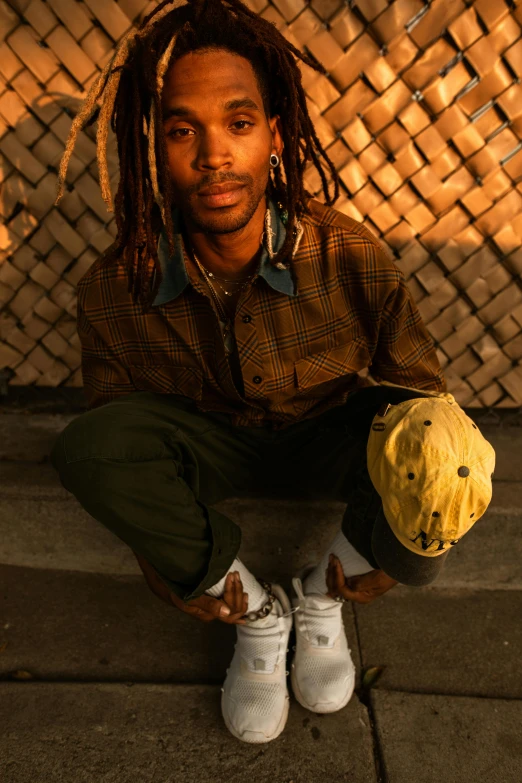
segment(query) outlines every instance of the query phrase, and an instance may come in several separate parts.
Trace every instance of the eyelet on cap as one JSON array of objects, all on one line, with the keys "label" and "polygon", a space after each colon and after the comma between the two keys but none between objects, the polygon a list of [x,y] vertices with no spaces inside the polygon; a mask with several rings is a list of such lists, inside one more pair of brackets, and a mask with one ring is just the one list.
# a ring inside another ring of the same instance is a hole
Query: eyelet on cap
[{"label": "eyelet on cap", "polygon": [[439,517],[440,515],[441,514],[437,511],[434,511],[432,514],[433,517]]},{"label": "eyelet on cap", "polygon": [[411,481],[412,480],[415,478],[415,474],[410,472],[409,474],[408,472],[408,477]]},{"label": "eyelet on cap", "polygon": [[425,420],[427,421],[424,421],[424,425],[429,426],[433,423],[429,420]]},{"label": "eyelet on cap", "polygon": [[474,511],[470,516],[470,518],[473,518],[474,516]]}]

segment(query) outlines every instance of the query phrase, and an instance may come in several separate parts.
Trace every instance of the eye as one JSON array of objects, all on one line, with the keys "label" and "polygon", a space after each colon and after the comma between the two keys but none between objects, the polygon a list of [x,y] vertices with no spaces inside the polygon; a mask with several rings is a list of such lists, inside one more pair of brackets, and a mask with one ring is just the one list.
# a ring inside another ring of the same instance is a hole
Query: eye
[{"label": "eye", "polygon": [[[170,136],[176,136],[176,134],[180,131],[190,131],[190,129],[186,128],[176,128],[168,133],[167,135]],[[185,134],[182,134],[184,135],[180,137],[185,137]]]},{"label": "eye", "polygon": [[[180,131],[189,131],[192,129],[186,128],[176,128],[168,133],[167,135],[176,137],[181,138],[185,138],[189,135],[186,133],[181,134]],[[249,121],[243,120],[239,120],[231,124],[234,125],[245,125],[251,127],[253,127],[255,123]],[[248,129],[244,127],[238,128],[238,130],[243,131]]]},{"label": "eye", "polygon": [[[244,124],[248,125],[249,126],[253,126],[254,124],[254,123],[244,120],[240,120],[233,123],[233,125]],[[244,130],[244,128],[243,128],[239,130]]]}]

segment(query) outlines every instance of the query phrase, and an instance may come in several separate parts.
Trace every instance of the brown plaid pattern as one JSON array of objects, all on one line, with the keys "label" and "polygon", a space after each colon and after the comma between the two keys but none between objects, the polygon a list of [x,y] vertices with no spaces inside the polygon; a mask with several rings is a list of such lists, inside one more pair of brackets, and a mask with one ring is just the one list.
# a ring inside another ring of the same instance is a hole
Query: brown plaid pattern
[{"label": "brown plaid pattern", "polygon": [[[127,273],[122,265],[103,267],[96,261],[78,283],[78,308],[77,325],[81,343],[84,388],[90,409],[137,390],[182,395],[193,399],[200,410],[230,414],[233,426],[270,426],[276,430],[343,404],[354,390],[370,382],[359,374],[367,371],[375,381],[386,380],[412,388],[446,391],[446,385],[433,343],[410,294],[403,275],[374,236],[361,223],[310,198],[311,215],[302,216],[303,236],[289,269],[277,270],[268,263],[268,252],[264,247],[257,274],[238,302],[234,330],[244,387],[244,395],[235,387],[218,322],[218,314],[208,288],[184,250],[176,213],[176,253],[168,259],[163,236],[158,243],[163,279],[152,309],[147,313],[133,301],[128,289]],[[275,251],[282,245],[285,229],[276,205],[270,200]]]}]

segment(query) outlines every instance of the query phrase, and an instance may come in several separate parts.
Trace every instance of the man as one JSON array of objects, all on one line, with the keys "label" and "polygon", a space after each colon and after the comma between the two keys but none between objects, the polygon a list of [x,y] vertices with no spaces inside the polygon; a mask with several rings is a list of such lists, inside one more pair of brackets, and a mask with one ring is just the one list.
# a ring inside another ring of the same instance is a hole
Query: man
[{"label": "man", "polygon": [[[304,707],[319,713],[341,709],[353,694],[354,670],[341,618],[342,599],[367,603],[399,582],[422,584],[432,581],[449,549],[487,508],[492,456],[482,436],[473,442],[471,423],[446,390],[434,347],[402,276],[369,230],[331,207],[338,195],[338,175],[312,128],[294,54],[318,70],[322,70],[237,0],[162,4],[122,44],[92,89],[73,125],[60,173],[61,188],[76,134],[90,119],[103,90],[97,133],[101,189],[108,204],[112,204],[105,150],[109,122],[116,129],[121,178],[115,202],[118,235],[113,245],[78,283],[78,318],[84,386],[90,410],[69,424],[50,455],[63,483],[89,513],[131,546],[153,592],[198,619],[236,623],[238,641],[222,694],[222,713],[229,731],[242,741],[261,743],[277,738],[285,726],[289,703],[285,661],[292,618],[296,616],[296,655],[292,667],[293,692]],[[319,564],[312,564],[294,578],[292,602],[281,586],[258,580],[238,558],[240,528],[212,506],[223,497],[252,493],[343,499],[348,505],[341,530]],[[327,204],[323,206],[302,188],[305,159],[312,159],[321,173]],[[480,471],[479,490],[454,484],[464,456]],[[445,480],[440,507],[426,517],[422,492],[437,485],[433,473]],[[392,455],[401,432],[412,445],[410,466],[403,443],[398,459]],[[458,494],[459,509],[474,505],[473,521],[457,518],[453,502]],[[466,435],[442,449],[445,425]],[[336,189],[331,200],[319,155],[328,163]],[[378,384],[365,387],[358,373],[369,366]],[[427,468],[423,447],[427,443],[431,464]]]}]

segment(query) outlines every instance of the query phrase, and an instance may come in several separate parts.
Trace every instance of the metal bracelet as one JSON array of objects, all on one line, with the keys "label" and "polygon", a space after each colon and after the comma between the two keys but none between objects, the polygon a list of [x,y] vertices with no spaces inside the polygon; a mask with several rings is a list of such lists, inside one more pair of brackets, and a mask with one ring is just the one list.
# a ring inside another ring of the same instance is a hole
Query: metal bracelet
[{"label": "metal bracelet", "polygon": [[249,612],[242,616],[246,619],[253,621],[267,616],[272,610],[273,605],[276,599],[275,595],[272,591],[272,584],[258,577],[255,577],[259,583],[268,594],[268,600],[263,607],[255,612]]}]

